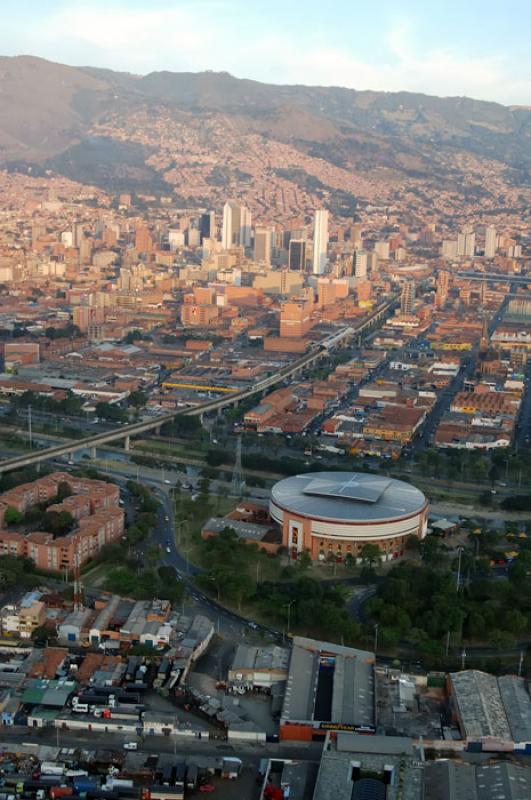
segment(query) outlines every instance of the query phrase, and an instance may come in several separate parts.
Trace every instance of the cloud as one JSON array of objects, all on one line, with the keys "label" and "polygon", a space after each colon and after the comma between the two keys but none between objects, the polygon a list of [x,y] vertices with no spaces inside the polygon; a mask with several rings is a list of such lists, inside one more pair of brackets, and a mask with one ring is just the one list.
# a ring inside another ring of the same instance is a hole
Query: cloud
[{"label": "cloud", "polygon": [[403,90],[441,95],[463,95],[509,103],[529,103],[531,99],[531,79],[525,78],[531,71],[522,64],[514,65],[499,55],[474,56],[449,48],[423,48],[415,41],[414,26],[409,20],[398,22],[382,33],[377,62],[356,56],[354,41],[352,49],[330,44],[317,29],[302,35],[297,25],[287,23],[279,29],[274,24],[274,17],[262,25],[252,18],[252,11],[242,13],[242,5],[225,0],[184,0],[178,3],[153,3],[143,7],[131,2],[124,4],[95,0],[89,3],[67,4],[45,19],[28,20],[23,35],[35,54],[76,64],[86,64],[143,73],[155,70],[227,70],[238,76],[273,82],[345,86],[350,88],[395,91]]}]

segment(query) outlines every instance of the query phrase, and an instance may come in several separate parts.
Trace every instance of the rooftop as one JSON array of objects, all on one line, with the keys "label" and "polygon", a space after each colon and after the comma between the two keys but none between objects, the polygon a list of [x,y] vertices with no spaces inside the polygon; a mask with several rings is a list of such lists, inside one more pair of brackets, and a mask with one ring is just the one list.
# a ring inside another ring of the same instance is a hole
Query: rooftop
[{"label": "rooftop", "polygon": [[271,501],[282,507],[307,516],[346,521],[378,521],[420,513],[426,505],[426,498],[420,490],[405,482],[364,473],[350,472],[321,472],[293,476],[280,481],[272,488]]},{"label": "rooftop", "polygon": [[375,725],[374,695],[374,655],[370,652],[300,637],[294,637],[293,646],[281,721],[319,721],[324,728],[341,726],[358,727],[371,727]]}]

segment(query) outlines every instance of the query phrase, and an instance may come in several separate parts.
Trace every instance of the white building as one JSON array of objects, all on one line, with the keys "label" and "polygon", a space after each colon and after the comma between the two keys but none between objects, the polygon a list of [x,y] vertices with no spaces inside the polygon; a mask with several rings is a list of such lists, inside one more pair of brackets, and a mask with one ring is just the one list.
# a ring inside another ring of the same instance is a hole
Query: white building
[{"label": "white building", "polygon": [[363,250],[355,250],[353,257],[353,276],[358,280],[363,281],[367,279],[368,256],[367,252]]},{"label": "white building", "polygon": [[329,236],[328,231],[328,210],[321,209],[315,212],[314,226],[313,249],[313,274],[318,275],[326,274],[327,262],[327,252]]},{"label": "white building", "polygon": [[496,254],[497,248],[497,234],[496,229],[493,225],[488,225],[485,230],[485,241],[484,254],[485,258],[493,259]]}]

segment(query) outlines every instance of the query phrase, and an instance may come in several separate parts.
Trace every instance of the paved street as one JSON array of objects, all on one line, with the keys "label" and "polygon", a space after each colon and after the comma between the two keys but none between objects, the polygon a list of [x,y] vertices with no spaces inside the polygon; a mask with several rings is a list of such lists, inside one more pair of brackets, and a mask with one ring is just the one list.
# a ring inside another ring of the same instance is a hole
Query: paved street
[{"label": "paved street", "polygon": [[[322,747],[319,743],[284,742],[280,743],[238,743],[234,745],[219,740],[194,740],[176,737],[151,736],[153,737],[137,738],[139,751],[147,754],[160,753],[176,753],[210,756],[236,755],[247,763],[258,764],[261,758],[293,758],[318,761]],[[2,730],[2,741],[3,749],[12,749],[21,744],[28,744],[32,746],[45,745],[78,748],[105,748],[121,750],[124,742],[132,740],[131,734],[120,736],[113,734],[98,733],[96,741],[94,734],[89,732],[70,731],[47,728],[29,731],[26,727],[4,728]]]}]

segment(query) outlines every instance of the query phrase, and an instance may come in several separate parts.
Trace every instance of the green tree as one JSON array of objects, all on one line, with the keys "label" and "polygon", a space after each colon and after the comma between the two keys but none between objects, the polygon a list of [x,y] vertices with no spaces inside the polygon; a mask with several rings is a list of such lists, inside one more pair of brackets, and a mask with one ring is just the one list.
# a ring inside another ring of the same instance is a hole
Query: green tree
[{"label": "green tree", "polygon": [[370,567],[374,566],[376,563],[380,563],[381,559],[381,552],[379,546],[375,544],[368,543],[362,546],[361,555],[362,562],[366,565]]},{"label": "green tree", "polygon": [[56,498],[56,502],[60,503],[68,497],[72,496],[73,492],[70,484],[66,481],[60,481],[58,485]]},{"label": "green tree", "polygon": [[16,525],[22,523],[23,515],[18,510],[13,507],[9,506],[6,510],[4,516],[4,521],[6,525]]},{"label": "green tree", "polygon": [[129,396],[128,403],[135,408],[139,409],[145,406],[147,401],[147,395],[143,392],[138,390],[132,392]]}]

